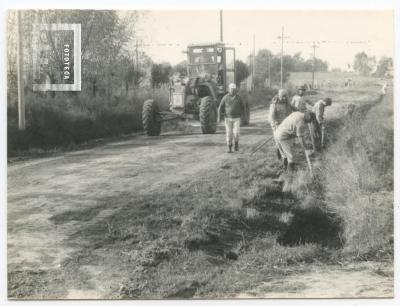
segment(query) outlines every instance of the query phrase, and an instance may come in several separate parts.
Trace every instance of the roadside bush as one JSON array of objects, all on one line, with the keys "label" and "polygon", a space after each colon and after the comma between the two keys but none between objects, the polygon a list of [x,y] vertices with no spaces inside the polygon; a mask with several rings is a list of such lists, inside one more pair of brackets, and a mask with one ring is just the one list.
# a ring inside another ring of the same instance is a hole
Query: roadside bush
[{"label": "roadside bush", "polygon": [[118,136],[142,130],[141,115],[142,104],[146,99],[153,98],[157,100],[161,107],[165,108],[168,103],[168,90],[166,86],[156,89],[140,88],[133,94],[129,96],[107,98],[102,96],[91,97],[83,93],[57,93],[54,98],[48,93],[29,93],[25,96],[26,102],[26,131],[18,131],[18,113],[14,107],[8,107],[8,156],[17,155],[24,151],[35,149],[45,150],[76,145],[95,139]]}]

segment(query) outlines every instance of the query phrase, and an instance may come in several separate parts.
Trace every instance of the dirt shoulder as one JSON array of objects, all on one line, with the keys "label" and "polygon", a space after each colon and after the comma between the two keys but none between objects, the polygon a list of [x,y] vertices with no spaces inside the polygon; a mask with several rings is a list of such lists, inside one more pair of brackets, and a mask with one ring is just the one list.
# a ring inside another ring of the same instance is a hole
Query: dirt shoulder
[{"label": "dirt shoulder", "polygon": [[278,278],[265,282],[254,288],[244,293],[238,294],[235,298],[352,298],[356,297],[361,298],[389,298],[394,297],[393,286],[393,265],[387,263],[373,262],[362,262],[360,263],[349,263],[345,265],[310,265],[310,271],[303,273],[296,273],[284,278]]}]

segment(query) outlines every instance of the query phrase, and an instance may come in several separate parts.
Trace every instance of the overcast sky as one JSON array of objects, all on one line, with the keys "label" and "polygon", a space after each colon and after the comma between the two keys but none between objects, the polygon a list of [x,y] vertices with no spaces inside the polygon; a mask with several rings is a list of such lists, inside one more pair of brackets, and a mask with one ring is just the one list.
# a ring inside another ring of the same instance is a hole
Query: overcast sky
[{"label": "overcast sky", "polygon": [[[253,34],[255,34],[256,51],[265,47],[275,53],[279,53],[281,46],[277,37],[281,35],[282,26],[284,26],[284,36],[288,36],[284,45],[284,52],[292,55],[300,51],[303,57],[308,58],[312,55],[312,41],[317,42],[316,56],[328,62],[330,68],[338,67],[344,69],[351,63],[356,52],[365,51],[368,55],[380,57],[384,55],[393,57],[394,37],[393,11],[309,11],[238,10],[232,11],[223,10],[224,42],[235,47],[237,58],[243,60],[250,54],[252,48]],[[185,11],[181,10],[143,11],[138,26],[144,50],[156,62],[166,61],[175,64],[185,59],[184,51],[188,44],[198,42],[219,41],[219,10],[211,10]]]}]

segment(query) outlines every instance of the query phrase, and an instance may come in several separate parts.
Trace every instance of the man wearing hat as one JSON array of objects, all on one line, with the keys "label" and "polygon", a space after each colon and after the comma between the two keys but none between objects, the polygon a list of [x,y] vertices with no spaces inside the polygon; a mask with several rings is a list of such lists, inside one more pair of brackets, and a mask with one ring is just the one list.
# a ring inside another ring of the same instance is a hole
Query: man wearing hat
[{"label": "man wearing hat", "polygon": [[302,85],[304,86],[299,86],[297,90],[297,94],[293,96],[291,103],[292,108],[296,111],[303,112],[307,111],[307,105],[308,103],[311,107],[312,106],[311,102],[305,97],[306,86]]},{"label": "man wearing hat", "polygon": [[220,123],[222,119],[221,114],[225,114],[225,120],[226,140],[228,147],[228,153],[232,153],[232,147],[234,141],[234,146],[235,152],[239,150],[240,121],[240,119],[244,113],[245,109],[244,105],[241,98],[237,93],[236,85],[232,82],[229,86],[229,91],[222,99],[218,109],[218,120]]},{"label": "man wearing hat", "polygon": [[298,112],[293,112],[285,119],[283,121],[275,131],[275,137],[279,149],[283,158],[283,163],[285,168],[287,167],[288,171],[294,171],[294,145],[296,137],[298,138],[299,142],[305,153],[305,154],[309,154],[310,150],[307,150],[306,144],[304,136],[305,136],[306,125],[314,121],[315,119],[315,114],[309,111],[304,112],[306,113]]},{"label": "man wearing hat", "polygon": [[332,103],[332,99],[328,97],[325,98],[316,102],[313,107],[312,110],[316,117],[316,121],[318,122],[317,130],[314,129],[315,137],[319,140],[318,142],[318,146],[319,148],[323,146],[324,142],[324,123],[323,125],[324,117],[325,107],[330,106]]},{"label": "man wearing hat", "polygon": [[[281,123],[292,111],[292,109],[289,102],[287,89],[279,89],[278,94],[274,96],[271,102],[269,110],[269,122],[271,126],[273,133],[275,133],[275,131]],[[277,153],[278,159],[281,159],[280,149],[279,151],[278,146],[275,139],[275,141],[277,148]]]}]

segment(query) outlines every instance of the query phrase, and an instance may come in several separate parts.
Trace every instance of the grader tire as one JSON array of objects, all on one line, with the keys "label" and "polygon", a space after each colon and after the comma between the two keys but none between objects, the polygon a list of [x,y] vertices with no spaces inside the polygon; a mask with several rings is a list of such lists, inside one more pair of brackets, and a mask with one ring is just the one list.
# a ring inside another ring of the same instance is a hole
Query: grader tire
[{"label": "grader tire", "polygon": [[215,103],[210,96],[208,96],[201,99],[200,108],[200,118],[201,129],[203,134],[213,134],[216,132],[217,124],[217,108]]},{"label": "grader tire", "polygon": [[149,136],[159,136],[161,131],[161,119],[158,113],[158,107],[156,101],[152,100],[148,100],[144,102],[142,110],[142,120],[143,126],[145,133]]}]

